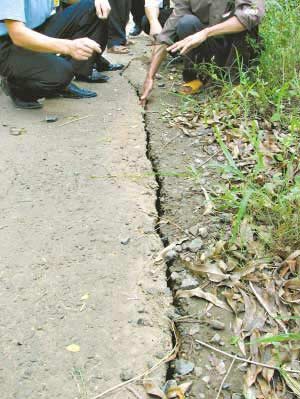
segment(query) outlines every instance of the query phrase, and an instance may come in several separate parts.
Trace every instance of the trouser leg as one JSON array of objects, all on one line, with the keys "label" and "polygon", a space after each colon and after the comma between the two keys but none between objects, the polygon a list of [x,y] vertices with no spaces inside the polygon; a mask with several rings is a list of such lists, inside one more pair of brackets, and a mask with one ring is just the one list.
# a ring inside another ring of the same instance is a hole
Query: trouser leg
[{"label": "trouser leg", "polygon": [[[165,8],[161,9],[160,8],[159,17],[159,21],[162,27],[164,26],[167,20],[170,16],[172,14],[173,10],[172,8],[168,8],[164,9]],[[147,34],[151,33],[150,32],[150,24],[148,19],[145,15],[142,20],[142,30]]]},{"label": "trouser leg", "polygon": [[69,61],[55,55],[49,54],[45,54],[29,51],[16,46],[8,39],[7,43],[0,45],[0,74],[7,78],[14,95],[24,100],[35,100],[42,97],[46,97],[62,90],[70,83],[74,76],[72,65]]},{"label": "trouser leg", "polygon": [[[102,51],[104,51],[106,47],[108,38],[108,28],[107,21],[99,19],[96,14],[95,5],[93,0],[81,0],[80,2],[70,6],[60,11],[55,15],[48,19],[48,21],[40,28],[40,32],[48,36],[53,37],[73,40],[79,38],[88,37],[100,44]],[[81,61],[71,60],[75,75],[89,76],[93,67],[99,55],[95,53],[88,61]]]},{"label": "trouser leg", "polygon": [[[207,63],[212,61],[221,67],[225,65],[231,47],[228,40],[221,38],[210,38],[201,45],[184,56],[184,66],[183,77],[184,81],[190,81],[195,79],[198,77],[197,66],[201,63]],[[177,38],[181,40],[205,28],[197,16],[191,15],[184,15],[179,21],[176,28]]]},{"label": "trouser leg", "polygon": [[138,26],[141,26],[143,17],[144,17],[145,13],[145,0],[132,0],[132,6],[131,11],[133,18],[134,23]]},{"label": "trouser leg", "polygon": [[109,17],[108,26],[108,47],[110,48],[114,46],[124,45],[126,42],[126,26],[128,22],[131,8],[131,0],[109,0],[111,7],[111,12]]}]

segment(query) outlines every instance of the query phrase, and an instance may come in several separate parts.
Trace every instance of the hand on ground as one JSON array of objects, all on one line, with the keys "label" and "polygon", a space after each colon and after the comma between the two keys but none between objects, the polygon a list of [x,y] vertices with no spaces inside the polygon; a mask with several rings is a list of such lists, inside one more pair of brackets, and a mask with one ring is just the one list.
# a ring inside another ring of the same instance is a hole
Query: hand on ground
[{"label": "hand on ground", "polygon": [[69,54],[73,59],[81,61],[87,60],[92,56],[94,52],[96,52],[100,54],[102,51],[100,45],[96,42],[95,41],[88,38],[80,38],[71,41],[70,49]]},{"label": "hand on ground", "polygon": [[110,4],[109,4],[108,0],[95,0],[95,6],[97,15],[99,19],[107,19],[111,10]]},{"label": "hand on ground", "polygon": [[166,49],[169,51],[173,53],[175,53],[179,51],[182,55],[187,53],[193,49],[197,47],[205,41],[207,40],[207,32],[204,30],[201,31],[189,36],[182,40],[175,43]]},{"label": "hand on ground", "polygon": [[146,105],[147,100],[150,95],[153,88],[154,83],[154,79],[152,78],[147,77],[144,83],[143,88],[143,93],[140,99],[140,102],[143,107]]}]

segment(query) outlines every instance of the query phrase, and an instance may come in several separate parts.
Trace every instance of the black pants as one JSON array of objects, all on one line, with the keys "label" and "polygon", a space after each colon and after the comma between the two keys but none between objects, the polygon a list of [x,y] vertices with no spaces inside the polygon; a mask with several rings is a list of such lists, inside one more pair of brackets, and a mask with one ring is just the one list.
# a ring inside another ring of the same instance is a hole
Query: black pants
[{"label": "black pants", "polygon": [[111,8],[111,12],[109,16],[108,35],[108,47],[110,48],[114,46],[124,45],[126,42],[126,28],[129,18],[131,7],[131,0],[109,0]]},{"label": "black pants", "polygon": [[145,0],[132,0],[131,12],[132,14],[134,23],[138,26],[141,26],[142,24],[142,20],[145,14]]},{"label": "black pants", "polygon": [[[257,31],[251,33],[247,32],[243,32],[236,34],[232,34],[216,38],[209,38],[202,44],[184,56],[184,62],[183,81],[190,81],[199,77],[204,80],[207,76],[203,75],[199,69],[199,64],[213,63],[222,69],[230,76],[231,80],[238,80],[240,65],[246,70],[252,62],[258,57],[259,53],[251,44],[248,39],[250,35],[257,42],[259,38]],[[188,36],[200,31],[205,27],[196,15],[185,15],[177,22],[176,32],[178,40],[182,40]]]},{"label": "black pants", "polygon": [[[71,81],[75,75],[81,75],[88,76],[92,69],[93,65],[97,60],[98,55],[96,54],[87,61],[77,61],[57,56],[53,54],[34,52],[15,46],[8,36],[0,37],[0,75],[7,77],[15,94],[21,98],[26,99],[36,99],[49,96],[66,87]],[[80,2],[60,11],[48,19],[43,25],[35,30],[39,32],[51,37],[66,39],[74,39],[84,37],[88,37],[98,42],[104,52],[107,42],[107,22],[98,19],[96,14],[93,0],[81,0]]]}]

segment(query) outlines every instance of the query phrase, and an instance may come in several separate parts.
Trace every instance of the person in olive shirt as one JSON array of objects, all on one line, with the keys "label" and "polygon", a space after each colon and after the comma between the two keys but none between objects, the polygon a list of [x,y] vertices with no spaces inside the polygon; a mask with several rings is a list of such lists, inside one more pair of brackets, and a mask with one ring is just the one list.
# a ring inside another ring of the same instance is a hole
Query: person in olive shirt
[{"label": "person in olive shirt", "polygon": [[37,100],[41,98],[58,96],[74,98],[96,97],[96,92],[82,89],[72,83],[73,78],[90,82],[102,82],[103,78],[94,68],[106,46],[107,36],[107,20],[110,10],[109,0],[67,0],[71,5],[67,9],[54,13],[59,5],[59,0],[1,0],[0,15],[0,74],[3,78],[1,84],[5,93],[10,96],[17,107],[28,109],[41,108],[42,105]]},{"label": "person in olive shirt", "polygon": [[[153,49],[152,60],[144,84],[141,102],[144,106],[153,88],[155,75],[168,52],[174,54],[178,53],[184,56],[184,64],[183,81],[188,82],[197,82],[197,71],[192,67],[196,64],[214,61],[218,66],[231,68],[235,63],[237,54],[241,55],[244,64],[248,64],[255,53],[246,39],[250,36],[258,40],[258,28],[265,11],[265,0],[214,0],[177,0],[173,12],[167,21],[161,33],[156,36],[156,41]],[[186,94],[193,92],[194,87],[185,84]]]}]

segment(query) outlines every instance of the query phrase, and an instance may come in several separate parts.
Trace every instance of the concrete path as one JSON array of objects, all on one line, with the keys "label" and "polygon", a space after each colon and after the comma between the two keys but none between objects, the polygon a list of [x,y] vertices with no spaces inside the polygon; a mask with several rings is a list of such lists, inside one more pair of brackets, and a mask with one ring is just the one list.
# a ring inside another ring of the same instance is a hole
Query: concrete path
[{"label": "concrete path", "polygon": [[[150,163],[146,156],[146,140],[141,111],[135,92],[124,78],[115,72],[110,83],[94,86],[100,96],[92,100],[47,100],[43,110],[26,112],[15,109],[8,98],[0,93],[0,358],[0,386],[2,399],[92,399],[104,390],[156,363],[171,347],[169,326],[165,316],[170,298],[165,279],[165,270],[153,267],[152,259],[161,249],[161,242],[154,229],[157,217],[155,206],[156,186]],[[117,398],[133,398],[132,393],[122,391],[110,396]],[[45,118],[55,114],[59,120],[54,123],[46,123]],[[160,368],[157,378],[163,378],[166,369]],[[74,344],[72,348],[80,351],[75,353],[68,351],[67,346]]]}]

